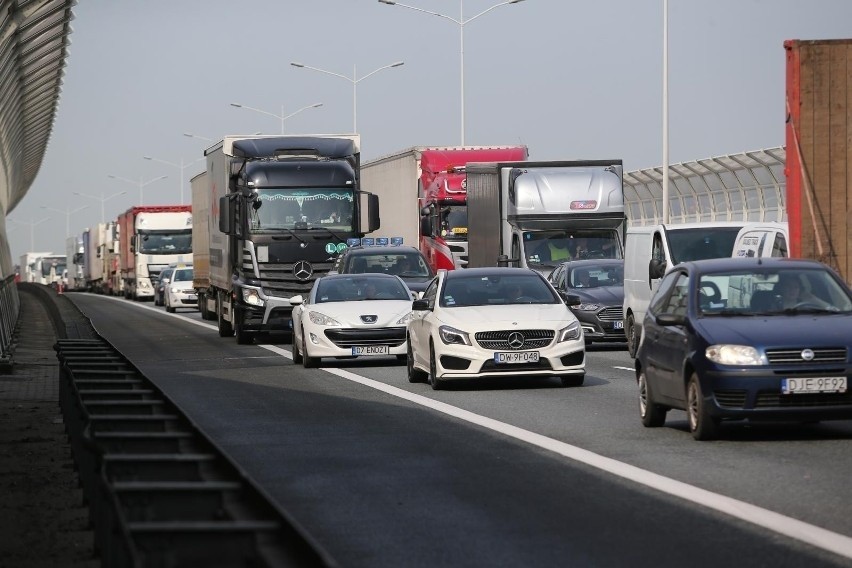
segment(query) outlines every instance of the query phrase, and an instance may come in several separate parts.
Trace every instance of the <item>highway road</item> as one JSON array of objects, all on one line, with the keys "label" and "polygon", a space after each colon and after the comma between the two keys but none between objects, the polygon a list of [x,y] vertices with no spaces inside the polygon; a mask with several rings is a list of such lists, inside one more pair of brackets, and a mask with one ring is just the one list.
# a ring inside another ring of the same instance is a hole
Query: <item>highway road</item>
[{"label": "highway road", "polygon": [[104,338],[124,354],[344,566],[718,566],[852,566],[852,485],[848,480],[852,465],[852,421],[811,424],[736,425],[724,429],[721,441],[695,442],[688,432],[684,413],[672,411],[664,428],[645,429],[639,421],[636,385],[627,351],[619,346],[590,346],[584,387],[564,389],[556,379],[484,381],[440,391],[407,382],[404,365],[393,359],[324,361],[322,368],[307,370],[292,364],[289,346],[284,340],[246,346],[219,335],[195,310],[170,314],[150,304],[80,293],[68,295]]}]

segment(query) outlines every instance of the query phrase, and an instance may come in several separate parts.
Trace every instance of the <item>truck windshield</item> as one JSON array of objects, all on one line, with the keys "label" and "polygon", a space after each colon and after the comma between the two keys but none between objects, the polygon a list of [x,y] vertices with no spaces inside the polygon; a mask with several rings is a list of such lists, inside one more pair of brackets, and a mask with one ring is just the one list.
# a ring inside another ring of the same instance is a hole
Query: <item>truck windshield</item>
[{"label": "truck windshield", "polygon": [[187,230],[173,231],[140,231],[140,242],[138,252],[146,254],[187,254],[192,252],[191,241],[192,237],[191,233],[191,229]]},{"label": "truck windshield", "polygon": [[555,266],[562,262],[570,260],[607,258],[622,259],[622,252],[617,230],[557,231],[529,231],[523,233],[524,247],[523,253],[527,261],[527,265],[533,268],[544,266]]},{"label": "truck windshield", "polygon": [[684,229],[670,229],[666,232],[672,257],[671,262],[672,266],[678,263],[696,260],[730,257],[732,256],[735,240],[742,226],[732,227],[708,227]]},{"label": "truck windshield", "polygon": [[317,227],[324,228],[334,231],[352,232],[354,209],[354,191],[343,189],[318,189],[276,188],[276,189],[258,189],[258,197],[250,214],[250,230],[254,233],[274,232],[283,229],[305,229]]},{"label": "truck windshield", "polygon": [[55,268],[54,274],[60,275],[66,270],[66,266],[65,261],[51,261],[49,260],[42,263],[42,275],[46,277],[50,276],[51,270]]},{"label": "truck windshield", "polygon": [[440,212],[441,217],[440,221],[441,235],[447,240],[467,240],[468,227],[467,212],[467,207],[463,205],[454,205],[452,206],[445,206],[441,207]]}]

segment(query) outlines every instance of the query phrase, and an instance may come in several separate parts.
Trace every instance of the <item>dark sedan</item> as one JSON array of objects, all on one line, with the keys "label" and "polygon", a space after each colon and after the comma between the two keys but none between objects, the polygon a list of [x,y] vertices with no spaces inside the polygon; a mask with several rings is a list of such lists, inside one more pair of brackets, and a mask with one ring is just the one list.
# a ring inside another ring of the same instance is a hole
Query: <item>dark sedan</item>
[{"label": "dark sedan", "polygon": [[624,273],[624,261],[611,259],[567,261],[553,269],[548,279],[564,299],[570,294],[580,297],[581,304],[569,306],[580,322],[587,343],[606,341],[611,342],[626,342],[622,316],[624,299],[623,277]]},{"label": "dark sedan", "polygon": [[830,268],[818,262],[796,259],[747,259],[735,258],[698,261],[677,265],[662,280],[650,304],[644,322],[644,330],[635,365],[639,391],[641,420],[646,427],[663,426],[669,408],[686,409],[690,431],[697,441],[716,438],[722,420],[814,421],[852,419],[852,393],[847,389],[852,375],[852,291]]},{"label": "dark sedan", "polygon": [[376,246],[365,246],[357,245],[348,248],[337,258],[329,274],[385,273],[400,276],[411,291],[422,292],[433,278],[434,274],[422,253],[414,247],[402,245]]}]

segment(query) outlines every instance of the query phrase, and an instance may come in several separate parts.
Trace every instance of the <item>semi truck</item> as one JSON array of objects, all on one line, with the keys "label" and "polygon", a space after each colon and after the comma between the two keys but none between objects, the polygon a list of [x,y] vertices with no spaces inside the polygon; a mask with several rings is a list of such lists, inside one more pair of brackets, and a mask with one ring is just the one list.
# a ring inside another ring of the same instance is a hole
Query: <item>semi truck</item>
[{"label": "semi truck", "polygon": [[158,206],[134,206],[118,216],[120,273],[123,286],[124,298],[136,300],[154,299],[154,286],[161,270],[173,262],[192,263],[192,217],[190,205],[162,205]]},{"label": "semi truck", "polygon": [[546,275],[562,261],[586,258],[623,258],[623,246],[626,221],[622,183],[623,165],[620,159],[605,160],[468,163],[466,169],[468,220],[468,267],[505,265],[532,268]]},{"label": "semi truck", "polygon": [[784,42],[786,61],[786,201],[791,257],[816,259],[834,268],[846,282],[852,284],[852,202],[849,198],[852,179],[848,172],[849,157],[852,152],[852,123],[848,119],[852,109],[847,87],[848,69],[852,62],[852,39],[837,40],[788,40]]},{"label": "semi truck", "polygon": [[378,195],[385,211],[393,210],[393,217],[386,216],[382,223],[382,234],[391,237],[402,237],[405,244],[419,247],[433,270],[461,268],[467,264],[467,233],[468,227],[464,167],[467,162],[515,161],[526,160],[529,154],[526,145],[510,146],[415,146],[366,162],[362,168],[362,180],[364,189]]},{"label": "semi truck", "polygon": [[347,242],[380,228],[378,197],[360,190],[360,136],[356,134],[253,136],[228,136],[205,151],[207,170],[193,178],[193,207],[196,217],[207,216],[206,231],[201,225],[194,230],[196,262],[194,283],[203,317],[216,320],[219,336],[235,336],[238,344],[252,343],[259,333],[289,332],[292,326],[290,297],[308,294],[316,279],[328,273],[337,255],[347,248]]},{"label": "semi truck", "polygon": [[51,252],[27,252],[21,255],[19,267],[20,280],[21,282],[40,283],[40,267],[38,264],[38,259],[52,254]]},{"label": "semi truck", "polygon": [[82,262],[83,278],[85,282],[85,287],[88,291],[101,294],[110,293],[111,288],[109,278],[109,272],[110,258],[116,255],[118,250],[117,235],[117,225],[115,221],[100,223],[84,230],[81,240],[83,249],[82,256]]},{"label": "semi truck", "polygon": [[77,291],[82,291],[86,289],[86,284],[83,272],[83,254],[84,250],[81,236],[70,236],[66,238],[67,277],[64,285],[68,290]]}]

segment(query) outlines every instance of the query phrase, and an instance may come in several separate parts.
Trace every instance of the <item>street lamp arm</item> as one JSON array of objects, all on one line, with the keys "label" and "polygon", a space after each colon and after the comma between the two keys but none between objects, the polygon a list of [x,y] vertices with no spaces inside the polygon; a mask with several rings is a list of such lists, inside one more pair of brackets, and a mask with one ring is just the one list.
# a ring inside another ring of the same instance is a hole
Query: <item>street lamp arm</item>
[{"label": "street lamp arm", "polygon": [[181,167],[180,165],[172,162],[152,157],[148,156],[143,156],[143,159],[157,162],[161,163],[175,167]]},{"label": "street lamp arm", "polygon": [[168,178],[167,174],[159,177],[150,180],[146,182],[140,184],[140,187],[144,187],[150,184],[161,180],[166,179]]},{"label": "street lamp arm", "polygon": [[466,23],[447,15],[440,13],[397,2],[384,2],[381,0],[378,1],[381,3],[402,7],[447,19],[457,24],[462,25]]},{"label": "street lamp arm", "polygon": [[461,22],[457,22],[462,26],[499,7],[510,4],[514,4],[524,0],[508,0],[501,3],[499,3]]},{"label": "street lamp arm", "polygon": [[196,134],[186,132],[182,135],[187,137],[200,139],[209,142],[214,142],[214,140],[206,137],[200,136]]},{"label": "street lamp arm", "polygon": [[281,116],[270,112],[259,109],[244,105],[235,103],[230,103],[230,107],[231,106],[238,108],[242,108],[271,116],[278,119],[282,118]]},{"label": "street lamp arm", "polygon": [[379,68],[371,72],[356,80],[355,83],[357,83],[375,74],[382,70],[390,68],[404,65],[405,62],[399,61]]},{"label": "street lamp arm", "polygon": [[349,77],[341,74],[310,66],[295,62],[291,62],[291,65],[295,67],[309,69],[335,76],[342,78],[355,84],[355,79]]},{"label": "street lamp arm", "polygon": [[323,103],[313,103],[315,104],[308,105],[297,110],[283,117],[278,117],[284,120],[290,118],[303,111],[312,108],[317,108],[323,106]]}]

